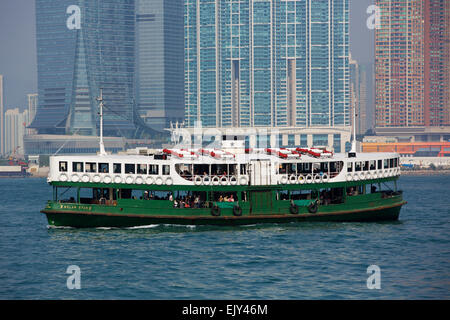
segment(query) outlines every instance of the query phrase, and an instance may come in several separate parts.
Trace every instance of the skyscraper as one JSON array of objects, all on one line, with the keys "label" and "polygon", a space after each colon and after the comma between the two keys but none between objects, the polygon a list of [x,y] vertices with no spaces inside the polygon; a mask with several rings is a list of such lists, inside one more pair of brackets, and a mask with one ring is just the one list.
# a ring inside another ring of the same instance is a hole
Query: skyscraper
[{"label": "skyscraper", "polygon": [[424,61],[423,4],[422,0],[377,0],[376,4],[380,9],[380,26],[375,32],[375,74],[376,90],[375,95],[376,127],[401,127],[424,126]]},{"label": "skyscraper", "polygon": [[184,60],[183,0],[136,0],[136,101],[138,112],[147,125],[156,130],[161,131],[170,126],[170,122],[182,122],[184,118],[184,85],[183,76]]},{"label": "skyscraper", "polygon": [[191,127],[198,123],[205,127],[289,127],[342,126],[349,125],[349,106],[348,33],[348,0],[334,0],[318,1],[308,0],[292,1],[272,0],[262,1],[240,0],[214,0],[209,1],[185,0],[185,82],[186,124]]},{"label": "skyscraper", "polygon": [[[38,95],[36,94],[27,94],[28,102],[28,113],[29,121],[27,124],[27,126],[31,124],[32,120],[33,121],[37,111],[38,99]],[[33,134],[35,133],[35,129],[27,129],[27,134]]]},{"label": "skyscraper", "polygon": [[424,50],[425,54],[425,106],[424,121],[426,126],[450,126],[450,1],[438,0],[424,0],[424,18],[425,46]]},{"label": "skyscraper", "polygon": [[3,75],[0,74],[0,156],[4,154],[5,154],[4,139],[4,114],[3,95]]},{"label": "skyscraper", "polygon": [[[365,66],[358,64],[358,62],[350,57],[349,61],[350,79],[351,104],[352,108],[352,115],[356,110],[356,129],[356,133],[362,135],[366,133],[367,127],[367,111],[366,80],[367,82],[366,73],[367,75]],[[353,125],[353,119],[352,122]]]},{"label": "skyscraper", "polygon": [[18,152],[24,154],[24,149],[23,138],[25,134],[26,124],[29,123],[29,119],[28,110],[20,112],[18,108],[10,109],[5,112],[5,154],[9,155],[10,154]]},{"label": "skyscraper", "polygon": [[135,112],[133,105],[134,85],[135,43],[135,11],[134,0],[117,1],[113,0],[36,0],[36,17],[39,103],[36,116],[30,127],[37,129],[39,133],[73,134],[96,135],[98,124],[97,96],[102,88],[105,106],[104,115],[104,126],[105,134],[115,135],[132,136],[136,129]]}]

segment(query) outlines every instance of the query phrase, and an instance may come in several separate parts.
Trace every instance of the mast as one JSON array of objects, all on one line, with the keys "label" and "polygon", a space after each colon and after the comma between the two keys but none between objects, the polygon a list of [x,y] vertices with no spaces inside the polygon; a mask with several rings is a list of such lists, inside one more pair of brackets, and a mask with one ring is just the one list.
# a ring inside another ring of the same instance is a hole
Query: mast
[{"label": "mast", "polygon": [[99,146],[100,150],[99,154],[102,155],[106,155],[106,152],[104,147],[103,136],[103,106],[102,89],[100,89],[100,95],[97,99],[98,102],[99,100],[100,113],[99,111],[100,119],[100,141]]},{"label": "mast", "polygon": [[353,111],[353,137],[352,144],[350,152],[355,153],[356,153],[356,106],[354,102]]}]

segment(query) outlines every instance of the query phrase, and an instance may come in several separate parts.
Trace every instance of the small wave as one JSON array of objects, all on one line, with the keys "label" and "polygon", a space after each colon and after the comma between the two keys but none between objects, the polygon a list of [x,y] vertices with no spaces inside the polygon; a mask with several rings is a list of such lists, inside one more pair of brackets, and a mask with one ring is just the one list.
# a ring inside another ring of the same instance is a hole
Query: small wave
[{"label": "small wave", "polygon": [[136,226],[124,228],[127,229],[131,230],[136,229],[147,229],[154,228],[160,226],[159,224],[152,224],[150,225]]},{"label": "small wave", "polygon": [[73,227],[67,226],[61,226],[47,225],[47,229],[74,229]]}]

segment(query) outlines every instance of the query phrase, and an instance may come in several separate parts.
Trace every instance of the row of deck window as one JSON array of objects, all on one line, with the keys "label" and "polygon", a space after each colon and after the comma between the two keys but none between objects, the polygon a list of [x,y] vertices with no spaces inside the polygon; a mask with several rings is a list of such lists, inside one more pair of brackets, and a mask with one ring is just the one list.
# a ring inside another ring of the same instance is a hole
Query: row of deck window
[{"label": "row of deck window", "polygon": [[363,161],[349,162],[347,164],[347,171],[349,172],[353,172],[353,171],[357,172],[362,171],[377,170],[395,168],[399,166],[399,158],[390,158],[392,159],[376,160]]},{"label": "row of deck window", "polygon": [[[159,168],[160,165],[154,164],[145,164],[123,163],[113,163],[112,166],[108,163],[84,162],[72,162],[72,173],[105,173],[122,174],[120,173],[131,174],[158,175],[160,171]],[[59,172],[68,172],[69,162],[65,161],[59,161]],[[170,175],[170,165],[161,165],[161,175]]]}]

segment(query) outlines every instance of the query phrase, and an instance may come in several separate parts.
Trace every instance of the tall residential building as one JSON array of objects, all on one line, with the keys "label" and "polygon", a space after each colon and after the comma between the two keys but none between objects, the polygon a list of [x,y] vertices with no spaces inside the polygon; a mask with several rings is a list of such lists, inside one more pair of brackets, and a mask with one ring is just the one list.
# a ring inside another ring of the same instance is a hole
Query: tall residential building
[{"label": "tall residential building", "polygon": [[24,148],[23,138],[25,134],[26,130],[26,126],[29,122],[28,110],[26,110],[21,113],[18,108],[10,109],[5,112],[5,154],[9,155],[17,152],[23,154]]},{"label": "tall residential building", "polygon": [[0,156],[4,154],[5,154],[4,137],[4,111],[3,92],[3,75],[0,74]]},{"label": "tall residential building", "polygon": [[39,102],[36,116],[30,127],[36,129],[39,133],[93,135],[98,134],[98,104],[96,98],[102,88],[104,103],[104,127],[105,135],[114,135],[133,136],[136,129],[135,113],[133,100],[134,92],[135,45],[135,0],[36,0],[36,14],[38,85]]},{"label": "tall residential building", "polygon": [[302,0],[298,1],[268,0],[264,1],[244,0],[185,0],[185,78],[186,126],[192,127],[200,123],[204,127],[329,127],[350,125],[349,106],[348,27],[349,5],[348,0]]},{"label": "tall residential building", "polygon": [[353,126],[353,112],[356,112],[355,123],[356,127],[355,129],[357,134],[362,135],[366,133],[367,127],[367,95],[366,90],[367,74],[365,66],[361,65],[355,60],[350,57],[349,61],[350,79],[350,91],[352,111],[351,110],[352,119],[351,121]]},{"label": "tall residential building", "polygon": [[424,126],[424,55],[423,10],[423,0],[377,0],[376,4],[380,9],[380,26],[375,32],[375,76],[376,88],[375,97],[376,119],[376,127],[401,127]]},{"label": "tall residential building", "polygon": [[425,35],[425,46],[424,50],[425,54],[425,108],[424,121],[426,126],[450,126],[450,1],[440,0],[424,0],[424,19],[425,25],[424,29]]},{"label": "tall residential building", "polygon": [[170,127],[170,122],[182,122],[184,118],[184,49],[183,0],[136,0],[136,103],[138,112],[147,125],[156,130],[161,131]]}]

